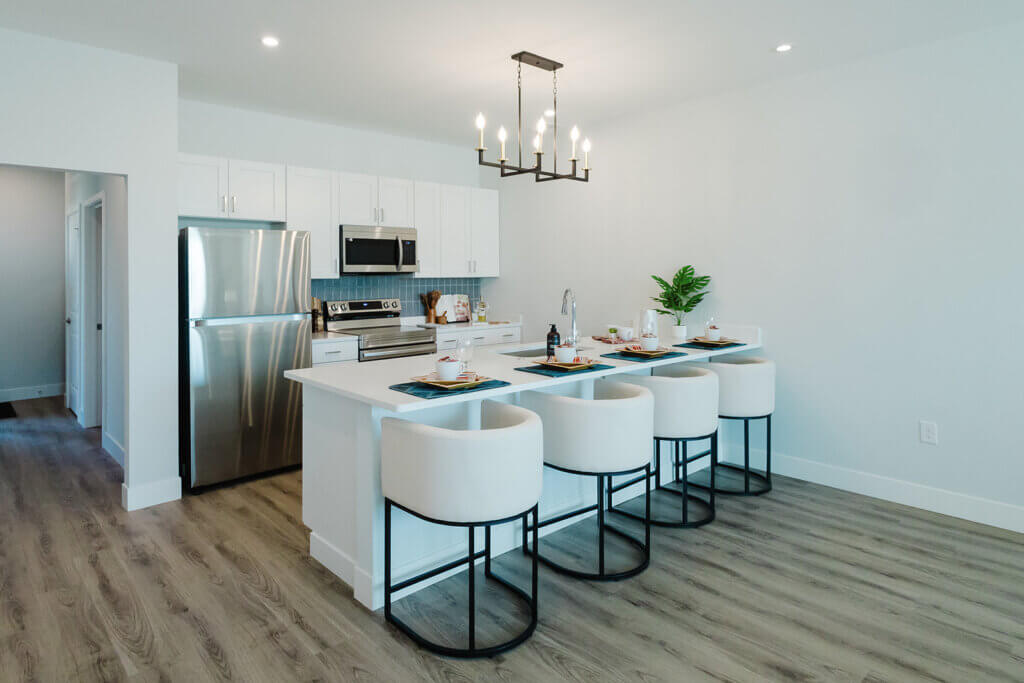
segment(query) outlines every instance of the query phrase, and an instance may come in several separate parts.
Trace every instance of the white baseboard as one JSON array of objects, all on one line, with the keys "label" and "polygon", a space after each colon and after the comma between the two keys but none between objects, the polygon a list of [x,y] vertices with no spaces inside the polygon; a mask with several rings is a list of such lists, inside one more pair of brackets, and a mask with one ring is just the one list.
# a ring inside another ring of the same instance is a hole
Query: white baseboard
[{"label": "white baseboard", "polygon": [[123,445],[121,444],[108,433],[104,430],[101,435],[101,446],[123,469],[125,460],[125,453]]},{"label": "white baseboard", "polygon": [[130,487],[126,484],[122,484],[122,504],[125,509],[130,511],[152,506],[171,501],[181,499],[181,478],[176,476],[169,478],[144,484],[134,485]]},{"label": "white baseboard", "polygon": [[18,387],[4,389],[0,389],[0,402],[32,399],[59,395],[63,395],[65,387],[64,383],[55,383],[42,385]]},{"label": "white baseboard", "polygon": [[[879,475],[871,473],[772,452],[772,472],[778,474],[832,487],[967,520],[1018,532],[1024,532],[1024,506],[1020,506]],[[752,462],[763,463],[764,450],[751,448]]]}]

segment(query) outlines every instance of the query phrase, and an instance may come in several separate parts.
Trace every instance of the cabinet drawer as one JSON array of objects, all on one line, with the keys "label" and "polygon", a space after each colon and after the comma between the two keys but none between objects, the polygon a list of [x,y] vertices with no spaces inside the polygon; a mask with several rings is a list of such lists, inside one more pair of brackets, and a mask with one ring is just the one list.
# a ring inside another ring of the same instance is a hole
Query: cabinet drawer
[{"label": "cabinet drawer", "polygon": [[521,328],[505,328],[492,331],[496,336],[495,344],[514,343],[521,342]]},{"label": "cabinet drawer", "polygon": [[313,344],[312,353],[313,361],[313,365],[353,360],[357,360],[358,356],[358,344],[351,341],[337,341],[335,342],[321,342]]},{"label": "cabinet drawer", "polygon": [[451,336],[453,337],[437,337],[437,349],[439,352],[444,351],[448,351],[456,349],[458,344],[458,337]]}]

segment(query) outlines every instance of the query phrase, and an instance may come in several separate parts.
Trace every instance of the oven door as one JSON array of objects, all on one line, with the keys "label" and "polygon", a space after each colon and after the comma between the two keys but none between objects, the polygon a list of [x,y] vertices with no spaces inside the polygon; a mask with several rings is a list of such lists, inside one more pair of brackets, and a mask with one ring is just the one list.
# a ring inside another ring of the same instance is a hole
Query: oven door
[{"label": "oven door", "polygon": [[340,226],[340,238],[341,272],[346,273],[412,273],[418,271],[416,241],[417,237],[415,228],[388,228],[349,226]]}]

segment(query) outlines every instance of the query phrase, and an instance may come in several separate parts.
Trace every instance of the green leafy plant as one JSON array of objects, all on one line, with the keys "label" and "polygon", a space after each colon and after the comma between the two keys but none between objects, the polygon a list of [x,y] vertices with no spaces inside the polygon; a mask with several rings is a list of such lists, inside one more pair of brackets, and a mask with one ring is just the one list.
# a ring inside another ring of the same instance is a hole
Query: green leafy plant
[{"label": "green leafy plant", "polygon": [[694,268],[688,265],[679,269],[675,274],[671,282],[652,274],[652,277],[662,289],[661,294],[651,299],[664,307],[656,310],[661,314],[675,317],[677,325],[683,325],[684,314],[692,311],[704,298],[708,294],[706,290],[711,280],[711,276],[696,276]]}]

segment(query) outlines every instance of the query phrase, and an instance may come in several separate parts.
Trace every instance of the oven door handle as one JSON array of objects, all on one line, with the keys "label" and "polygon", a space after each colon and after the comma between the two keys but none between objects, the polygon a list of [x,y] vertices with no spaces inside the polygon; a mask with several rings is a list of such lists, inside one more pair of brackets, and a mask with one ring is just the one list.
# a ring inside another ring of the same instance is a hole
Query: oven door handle
[{"label": "oven door handle", "polygon": [[396,237],[397,249],[397,254],[396,271],[401,271],[403,265],[404,257],[402,242],[402,238],[399,236]]},{"label": "oven door handle", "polygon": [[361,349],[359,352],[359,361],[366,361],[420,355],[427,355],[436,353],[436,343],[423,343],[411,345],[383,347],[376,349]]}]

